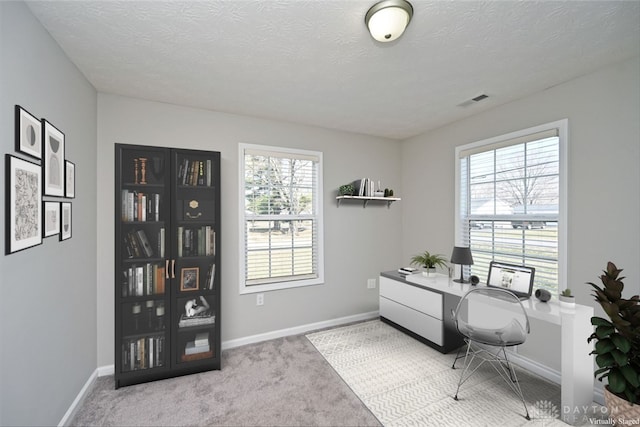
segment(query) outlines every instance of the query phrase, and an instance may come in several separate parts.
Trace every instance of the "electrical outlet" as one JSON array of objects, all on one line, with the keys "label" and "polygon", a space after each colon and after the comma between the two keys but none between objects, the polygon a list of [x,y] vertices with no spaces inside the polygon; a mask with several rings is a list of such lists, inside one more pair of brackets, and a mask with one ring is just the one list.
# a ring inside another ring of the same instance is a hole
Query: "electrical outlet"
[{"label": "electrical outlet", "polygon": [[264,305],[264,294],[262,293],[258,293],[256,296],[256,304],[257,306],[261,306]]},{"label": "electrical outlet", "polygon": [[370,289],[375,289],[376,287],[376,279],[374,278],[372,279],[368,279],[367,284],[367,288]]}]

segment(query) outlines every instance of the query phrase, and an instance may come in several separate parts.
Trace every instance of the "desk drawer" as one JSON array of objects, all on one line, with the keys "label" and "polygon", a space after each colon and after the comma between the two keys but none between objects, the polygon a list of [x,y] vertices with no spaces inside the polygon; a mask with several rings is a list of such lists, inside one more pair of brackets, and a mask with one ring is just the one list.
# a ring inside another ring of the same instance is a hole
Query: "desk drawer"
[{"label": "desk drawer", "polygon": [[380,296],[412,308],[418,311],[437,319],[443,320],[443,298],[441,294],[384,277],[380,277]]},{"label": "desk drawer", "polygon": [[384,317],[402,326],[436,344],[442,347],[443,343],[443,326],[442,321],[380,296],[380,316]]}]

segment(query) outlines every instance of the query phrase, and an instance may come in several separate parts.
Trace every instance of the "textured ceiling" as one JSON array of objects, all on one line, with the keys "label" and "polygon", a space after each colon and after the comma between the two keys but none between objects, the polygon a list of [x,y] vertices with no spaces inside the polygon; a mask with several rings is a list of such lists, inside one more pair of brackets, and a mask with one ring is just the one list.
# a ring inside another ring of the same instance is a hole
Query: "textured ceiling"
[{"label": "textured ceiling", "polygon": [[[523,1],[412,1],[415,15],[403,37],[386,45],[375,42],[365,28],[364,15],[374,1],[268,0],[198,1],[194,2],[161,1],[57,1],[27,2],[31,10],[98,91],[219,111],[280,120],[397,139],[407,138],[456,120],[534,93],[615,62],[640,55],[640,1]],[[464,107],[458,105],[482,93],[489,95],[485,101]]]}]

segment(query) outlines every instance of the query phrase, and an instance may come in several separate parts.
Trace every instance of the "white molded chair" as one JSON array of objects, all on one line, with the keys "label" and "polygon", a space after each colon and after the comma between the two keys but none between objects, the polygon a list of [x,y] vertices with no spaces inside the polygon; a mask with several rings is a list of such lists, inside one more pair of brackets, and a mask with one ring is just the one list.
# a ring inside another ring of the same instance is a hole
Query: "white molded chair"
[{"label": "white molded chair", "polygon": [[[464,368],[461,374],[454,399],[458,401],[458,393],[462,384],[466,382],[485,362],[489,362],[511,388],[520,398],[525,408],[526,419],[531,420],[528,411],[514,368],[507,358],[506,347],[516,346],[525,342],[527,335],[530,331],[529,320],[525,310],[517,296],[508,290],[499,288],[479,287],[470,290],[462,297],[452,315],[458,331],[463,336],[466,343],[466,352],[464,356]],[[459,351],[453,364],[454,370],[456,361],[463,357]],[[477,362],[476,366],[472,368],[473,362]]]}]

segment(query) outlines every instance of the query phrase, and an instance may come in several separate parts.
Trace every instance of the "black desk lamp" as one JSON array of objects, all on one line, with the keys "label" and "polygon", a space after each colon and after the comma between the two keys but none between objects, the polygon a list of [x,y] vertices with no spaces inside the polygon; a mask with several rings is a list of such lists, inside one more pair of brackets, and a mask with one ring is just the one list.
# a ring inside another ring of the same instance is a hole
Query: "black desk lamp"
[{"label": "black desk lamp", "polygon": [[451,263],[456,264],[460,264],[460,279],[455,279],[454,282],[461,283],[470,283],[463,279],[463,265],[472,265],[474,264],[471,251],[469,247],[460,247],[454,246],[453,251],[451,257]]}]

